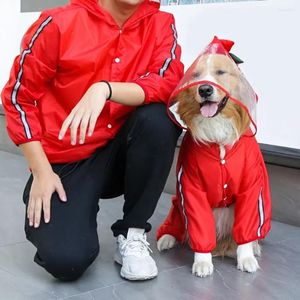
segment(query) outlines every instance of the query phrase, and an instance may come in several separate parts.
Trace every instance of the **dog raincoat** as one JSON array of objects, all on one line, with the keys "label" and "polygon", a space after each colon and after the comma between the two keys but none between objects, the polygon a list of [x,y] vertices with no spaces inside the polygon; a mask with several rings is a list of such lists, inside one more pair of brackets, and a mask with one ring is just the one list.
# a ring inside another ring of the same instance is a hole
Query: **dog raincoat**
[{"label": "dog raincoat", "polygon": [[[220,149],[218,144],[205,144],[195,141],[188,130],[182,143],[177,164],[177,179],[176,196],[173,197],[171,209],[166,219],[157,232],[157,240],[165,234],[173,235],[180,243],[184,243],[188,235],[190,245],[193,251],[204,253],[211,252],[216,246],[216,234],[213,208],[227,207],[234,204],[234,220],[232,233],[236,244],[243,244],[264,238],[270,229],[271,211],[271,201],[268,177],[264,161],[257,142],[253,134],[243,135],[238,142],[231,146],[225,146],[226,153],[224,157],[220,158]],[[204,83],[208,82],[214,86],[226,91],[228,97],[246,109],[254,126],[256,95],[241,73],[242,83],[246,89],[244,92],[245,98],[238,99],[229,84],[222,86],[207,76]],[[181,91],[195,84],[199,84],[196,78],[201,77],[202,74],[195,73],[195,64],[200,61],[201,55],[189,69],[171,98],[171,115],[175,122],[185,126],[176,113],[176,96]],[[202,55],[213,52],[219,53],[235,63],[228,52],[234,42],[222,41],[216,38],[206,49]],[[219,108],[213,107],[204,108],[201,113],[207,117],[212,117]]]}]

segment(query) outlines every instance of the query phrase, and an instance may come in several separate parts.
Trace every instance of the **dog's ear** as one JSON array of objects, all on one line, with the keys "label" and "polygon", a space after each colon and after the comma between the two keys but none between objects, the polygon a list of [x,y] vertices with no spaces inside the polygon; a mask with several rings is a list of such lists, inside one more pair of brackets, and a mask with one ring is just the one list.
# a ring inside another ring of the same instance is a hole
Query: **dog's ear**
[{"label": "dog's ear", "polygon": [[245,62],[234,54],[233,53],[229,53],[229,54],[236,64],[241,64]]}]

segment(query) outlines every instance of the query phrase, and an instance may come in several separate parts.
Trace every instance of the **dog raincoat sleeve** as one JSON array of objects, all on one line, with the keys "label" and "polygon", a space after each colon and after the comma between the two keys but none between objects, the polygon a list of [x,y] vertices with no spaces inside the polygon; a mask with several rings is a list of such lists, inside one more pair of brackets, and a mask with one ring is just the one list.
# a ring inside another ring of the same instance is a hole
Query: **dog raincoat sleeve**
[{"label": "dog raincoat sleeve", "polygon": [[[244,109],[247,113],[250,119],[251,123],[250,127],[254,135],[256,132],[256,110],[257,96],[251,86],[238,66],[242,61],[237,57],[229,52],[234,42],[227,40],[221,40],[215,37],[212,41],[198,57],[189,68],[171,95],[169,103],[169,115],[177,124],[184,128],[187,128],[186,124],[180,117],[178,113],[181,108],[179,99],[182,92],[191,87],[195,86],[193,98],[199,99],[199,109],[201,114],[205,117],[213,117],[221,111],[225,106],[228,100],[232,101]],[[218,102],[210,94],[214,92],[222,95],[222,100]],[[200,95],[208,95],[207,99],[212,101],[205,101],[200,104]]]}]

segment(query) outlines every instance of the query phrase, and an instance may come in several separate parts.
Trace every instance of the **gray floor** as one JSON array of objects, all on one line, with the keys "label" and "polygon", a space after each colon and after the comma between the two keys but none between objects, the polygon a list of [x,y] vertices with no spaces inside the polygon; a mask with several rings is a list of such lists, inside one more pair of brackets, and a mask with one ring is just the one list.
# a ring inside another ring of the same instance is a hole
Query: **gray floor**
[{"label": "gray floor", "polygon": [[[261,270],[254,274],[246,274],[236,270],[235,261],[231,259],[215,259],[215,272],[212,277],[203,279],[192,276],[191,267],[193,256],[189,249],[175,249],[163,254],[156,252],[154,240],[154,231],[149,234],[149,238],[159,270],[159,277],[151,281],[133,283],[121,279],[119,275],[119,266],[114,263],[112,257],[115,246],[115,242],[110,230],[111,223],[117,218],[121,216],[122,199],[103,200],[101,204],[101,211],[99,215],[99,231],[101,246],[101,255],[80,280],[74,283],[61,283],[53,279],[42,269],[33,263],[34,247],[26,241],[23,231],[23,223],[24,209],[21,199],[22,188],[27,178],[28,171],[23,159],[19,156],[0,151],[0,197],[1,201],[0,220],[0,300],[13,299],[35,299],[39,300],[48,299],[131,299],[143,300],[178,299],[182,300],[205,299],[241,299],[246,300],[255,299],[259,300],[272,299],[300,299],[300,228],[273,222],[273,229],[263,244],[263,255],[260,260]],[[168,210],[170,199],[169,194],[163,194],[155,214],[152,219],[154,228],[160,224]]]}]

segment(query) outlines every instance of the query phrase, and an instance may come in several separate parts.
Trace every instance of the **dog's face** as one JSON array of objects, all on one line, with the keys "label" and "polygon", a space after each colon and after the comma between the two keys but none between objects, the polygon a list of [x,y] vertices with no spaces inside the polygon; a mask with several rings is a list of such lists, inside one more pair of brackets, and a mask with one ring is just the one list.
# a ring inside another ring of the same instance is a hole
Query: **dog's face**
[{"label": "dog's face", "polygon": [[[225,55],[221,54],[204,54],[198,61],[192,71],[191,76],[191,82],[201,82],[192,86],[178,94],[177,99],[179,105],[178,112],[181,118],[191,131],[195,138],[205,142],[219,142],[219,137],[214,141],[213,137],[207,138],[203,138],[201,130],[207,130],[215,124],[218,128],[214,128],[223,135],[232,135],[228,140],[231,144],[240,137],[250,125],[250,120],[246,111],[241,107],[230,99],[226,93],[219,86],[223,87],[230,95],[233,95],[239,99],[242,95],[241,91],[245,88],[245,83],[237,66],[233,63],[231,59]],[[224,126],[227,128],[225,133],[221,130]]]},{"label": "dog's face", "polygon": [[[227,56],[220,54],[206,54],[201,57],[198,62],[195,69],[192,74],[193,80],[200,81],[210,81],[216,83],[230,92],[234,90],[235,92],[238,88],[239,74],[238,70],[234,64],[230,60]],[[193,87],[195,94],[195,100],[200,103],[201,109],[201,114],[205,117],[214,117],[217,113],[218,106],[220,106],[223,100],[226,96],[225,92],[211,84],[207,83],[208,84],[200,84]]]}]

